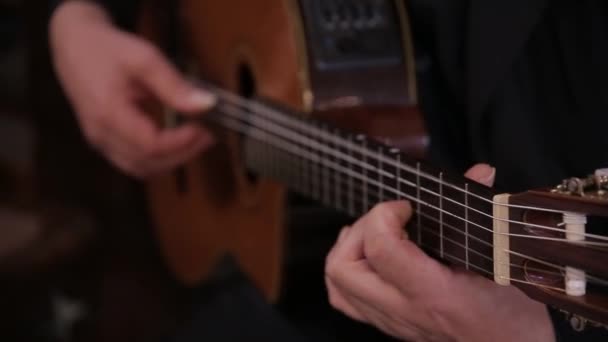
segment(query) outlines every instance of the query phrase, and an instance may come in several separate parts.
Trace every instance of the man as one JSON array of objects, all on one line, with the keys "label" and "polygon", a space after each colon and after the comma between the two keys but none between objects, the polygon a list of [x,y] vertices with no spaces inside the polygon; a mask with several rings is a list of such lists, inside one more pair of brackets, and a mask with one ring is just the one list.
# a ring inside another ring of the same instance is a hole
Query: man
[{"label": "man", "polygon": [[[446,168],[459,171],[476,161],[486,161],[497,167],[497,186],[513,191],[553,183],[567,176],[587,173],[602,161],[602,156],[588,152],[587,144],[608,146],[600,127],[605,127],[606,116],[598,116],[606,106],[599,93],[602,77],[593,73],[606,52],[602,48],[592,62],[579,66],[575,47],[590,53],[591,43],[578,43],[577,38],[596,33],[603,25],[598,8],[604,8],[600,1],[577,2],[537,0],[504,3],[486,0],[452,1],[409,1],[420,51],[427,53],[435,67],[421,74],[422,101],[433,140],[433,156]],[[486,280],[446,268],[428,257],[401,236],[401,229],[411,210],[406,203],[389,203],[380,206],[342,233],[327,262],[327,281],[331,302],[349,316],[376,326],[393,336],[418,340],[490,340],[551,341],[555,338],[546,307],[532,301],[513,288],[501,288]],[[81,125],[89,140],[120,168],[134,175],[143,177],[176,165],[199,153],[212,143],[212,138],[199,128],[186,126],[174,131],[157,131],[135,105],[139,96],[151,93],[183,112],[199,112],[213,105],[214,99],[191,88],[150,45],[114,27],[101,7],[79,1],[72,1],[60,6],[50,25],[56,68],[68,95],[74,104]],[[587,116],[580,123],[600,121],[605,124],[590,127],[595,133],[577,140],[562,139],[582,131],[571,131],[572,113]],[[494,169],[480,165],[468,171],[469,178],[488,184],[493,183]],[[570,20],[583,26],[568,31]],[[587,93],[587,80],[598,86]],[[594,25],[585,26],[585,18],[591,18]],[[564,155],[562,151],[577,152]]]}]

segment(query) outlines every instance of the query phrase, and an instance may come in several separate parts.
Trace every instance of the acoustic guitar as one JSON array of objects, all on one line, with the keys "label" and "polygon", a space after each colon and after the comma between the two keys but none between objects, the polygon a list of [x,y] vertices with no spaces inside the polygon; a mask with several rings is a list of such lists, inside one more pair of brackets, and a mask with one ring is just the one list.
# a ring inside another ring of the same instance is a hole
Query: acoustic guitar
[{"label": "acoustic guitar", "polygon": [[[149,203],[161,247],[170,267],[185,284],[193,285],[203,281],[220,257],[231,253],[270,300],[276,300],[281,286],[281,270],[286,234],[284,228],[286,191],[293,191],[356,218],[381,201],[400,199],[410,200],[416,213],[408,229],[410,238],[431,255],[487,277],[502,285],[519,287],[531,297],[568,313],[576,327],[608,323],[608,234],[585,228],[608,214],[608,173],[600,170],[588,177],[568,179],[554,188],[533,190],[517,194],[502,194],[458,176],[449,175],[423,161],[412,146],[424,145],[424,129],[417,117],[415,68],[407,12],[401,0],[232,0],[212,1],[182,0],[168,3],[177,15],[167,16],[171,11],[161,3],[148,7],[142,18],[142,31],[158,42],[178,40],[178,44],[162,46],[192,75],[220,99],[215,109],[203,117],[207,125],[214,129],[219,142],[212,150],[174,172],[153,179],[148,183]],[[175,115],[166,113],[167,125],[175,124]]]}]

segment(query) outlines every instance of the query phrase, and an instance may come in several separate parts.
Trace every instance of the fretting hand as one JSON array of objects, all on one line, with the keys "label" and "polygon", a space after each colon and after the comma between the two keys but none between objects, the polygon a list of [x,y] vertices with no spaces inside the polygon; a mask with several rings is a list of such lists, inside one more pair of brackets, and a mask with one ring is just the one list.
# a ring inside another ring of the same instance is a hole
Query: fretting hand
[{"label": "fretting hand", "polygon": [[55,69],[66,93],[73,106],[82,130],[87,140],[119,168],[133,176],[141,178],[169,170],[194,157],[213,143],[212,135],[197,125],[185,125],[172,129],[163,129],[156,126],[149,115],[140,106],[141,101],[150,98],[158,99],[165,105],[187,115],[197,115],[214,105],[215,99],[211,94],[196,89],[183,78],[154,46],[142,39],[114,27],[104,10],[96,4],[86,1],[69,1],[60,6],[54,13],[50,26],[50,37]]},{"label": "fretting hand", "polygon": [[[354,319],[371,324],[397,338],[414,341],[553,341],[554,337],[546,307],[530,299],[516,288],[500,286],[480,276],[461,270],[450,269],[428,256],[408,239],[403,228],[413,212],[408,202],[390,202],[376,206],[373,210],[350,227],[344,228],[327,258],[326,269],[326,281],[330,301],[332,305]],[[469,178],[490,186],[493,182],[494,170],[486,165],[477,165],[466,174]]]}]

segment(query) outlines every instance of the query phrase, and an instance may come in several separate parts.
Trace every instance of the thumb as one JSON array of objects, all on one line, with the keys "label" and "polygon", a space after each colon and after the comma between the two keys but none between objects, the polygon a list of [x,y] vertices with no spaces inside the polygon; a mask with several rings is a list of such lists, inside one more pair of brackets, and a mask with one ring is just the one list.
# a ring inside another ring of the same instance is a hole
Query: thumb
[{"label": "thumb", "polygon": [[153,52],[146,53],[143,59],[143,66],[136,67],[134,77],[141,83],[161,101],[166,105],[175,110],[186,113],[194,113],[208,110],[215,105],[217,99],[212,93],[196,88],[186,80],[182,76],[158,50],[151,49]]},{"label": "thumb", "polygon": [[496,169],[487,164],[477,164],[471,168],[465,173],[465,177],[487,186],[493,186],[495,179]]},{"label": "thumb", "polygon": [[364,253],[369,266],[373,270],[384,280],[400,288],[401,291],[414,292],[425,286],[440,279],[445,272],[439,263],[429,257],[412,242],[407,239],[400,233],[411,214],[411,208],[406,204],[395,203],[387,204],[372,211],[364,233],[363,242]]}]

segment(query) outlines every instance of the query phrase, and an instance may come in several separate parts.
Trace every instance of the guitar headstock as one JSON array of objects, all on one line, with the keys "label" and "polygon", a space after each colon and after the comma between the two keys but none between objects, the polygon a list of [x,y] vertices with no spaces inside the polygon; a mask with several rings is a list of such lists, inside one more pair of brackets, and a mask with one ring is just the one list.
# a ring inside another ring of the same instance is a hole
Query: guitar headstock
[{"label": "guitar headstock", "polygon": [[508,223],[507,233],[495,238],[495,259],[496,281],[504,284],[508,283],[522,289],[531,297],[570,314],[570,319],[574,328],[583,329],[589,323],[604,327],[608,326],[608,170],[601,170],[584,178],[568,178],[553,188],[534,190],[508,197],[508,203],[500,205],[508,208],[508,213],[494,222]]},{"label": "guitar headstock", "polygon": [[587,199],[603,201],[608,201],[608,169],[600,169],[595,172],[595,174],[587,176],[586,178],[580,178],[574,177],[566,179],[560,184],[550,191],[551,193],[574,196]]}]

